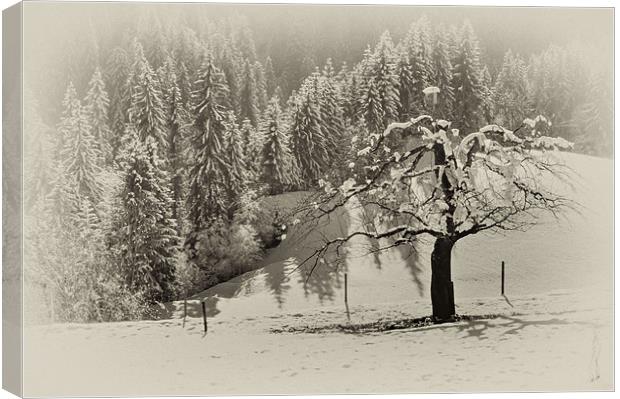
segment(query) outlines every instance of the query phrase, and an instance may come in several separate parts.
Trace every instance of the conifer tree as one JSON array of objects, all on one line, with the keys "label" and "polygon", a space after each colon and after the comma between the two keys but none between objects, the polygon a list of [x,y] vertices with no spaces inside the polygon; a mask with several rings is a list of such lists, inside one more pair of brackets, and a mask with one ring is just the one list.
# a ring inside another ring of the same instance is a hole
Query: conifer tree
[{"label": "conifer tree", "polygon": [[221,103],[225,100],[228,90],[223,82],[224,76],[208,57],[200,71],[200,78],[196,83],[196,88],[194,92],[193,129],[193,135],[191,139],[192,153],[188,176],[189,184],[188,202],[189,218],[191,225],[191,231],[188,241],[192,250],[200,232],[211,225],[219,218],[223,217],[227,212],[225,179],[229,165],[225,158],[224,136],[226,128],[224,122],[225,110]]},{"label": "conifer tree", "polygon": [[410,119],[410,111],[413,99],[415,96],[413,92],[415,86],[415,82],[413,76],[413,68],[410,62],[408,51],[400,46],[397,52],[398,54],[398,59],[396,63],[396,74],[398,78],[399,90],[399,119]]},{"label": "conifer tree", "polygon": [[175,258],[179,242],[174,219],[171,214],[173,200],[167,185],[168,179],[158,155],[158,147],[153,138],[148,135],[144,140],[139,138],[136,131],[130,127],[130,144],[122,156],[121,164],[124,171],[124,182],[120,197],[120,208],[114,220],[112,246],[118,260],[119,270],[131,292],[144,294],[150,301],[157,302],[172,300],[175,269]]},{"label": "conifer tree", "polygon": [[[412,25],[404,40],[402,47],[406,54],[410,68],[411,81],[412,85],[407,88],[411,96],[409,99],[408,116],[417,115],[425,111],[425,107],[423,90],[430,85],[433,75],[430,41],[429,24],[425,18],[421,18]],[[405,88],[408,81],[403,81],[402,84]]]},{"label": "conifer tree", "polygon": [[239,204],[240,197],[247,188],[248,178],[248,174],[245,155],[243,151],[243,139],[242,134],[236,122],[234,112],[228,111],[225,115],[224,125],[225,129],[225,154],[227,162],[229,166],[226,170],[225,180],[227,196],[227,212],[228,220],[232,221]]},{"label": "conifer tree", "polygon": [[280,100],[274,96],[270,101],[263,120],[262,119],[260,132],[263,136],[264,144],[262,150],[262,172],[261,177],[262,181],[269,185],[269,191],[272,195],[282,193],[288,187],[296,182],[296,170],[294,160],[289,147],[288,128],[286,125],[284,117],[280,108]]},{"label": "conifer tree", "polygon": [[144,54],[144,50],[142,45],[135,37],[132,42],[132,49],[131,62],[126,84],[126,91],[125,95],[129,101],[129,105],[127,119],[128,123],[131,119],[131,109],[134,105],[135,96],[135,92],[142,82],[142,77],[145,73],[148,62]]},{"label": "conifer tree", "polygon": [[354,71],[350,71],[346,62],[343,63],[335,78],[340,88],[341,100],[343,111],[343,118],[346,120],[351,120],[355,117],[356,107],[356,99],[355,94],[357,93],[356,80],[354,75]]},{"label": "conifer tree", "polygon": [[190,120],[188,112],[182,100],[181,92],[177,83],[176,67],[172,58],[168,58],[164,64],[165,70],[165,83],[164,102],[166,119],[167,135],[167,157],[169,165],[168,168],[170,174],[172,195],[173,200],[172,209],[172,217],[176,220],[177,228],[177,232],[181,235],[183,231],[183,222],[185,217],[183,200],[184,198],[184,163],[183,151],[185,144],[183,130]]},{"label": "conifer tree", "polygon": [[461,39],[453,70],[453,86],[455,90],[455,125],[459,128],[474,128],[480,122],[479,111],[483,97],[483,90],[481,82],[482,76],[482,71],[480,63],[480,53],[478,41],[469,22],[465,22],[461,31]]},{"label": "conifer tree", "polygon": [[192,78],[184,62],[180,61],[178,65],[178,85],[180,93],[182,103],[187,110],[191,109],[192,99]]},{"label": "conifer tree", "polygon": [[274,92],[277,86],[274,68],[272,59],[268,56],[265,61],[264,69],[266,89],[267,96],[271,99],[274,95]]},{"label": "conifer tree", "polygon": [[138,75],[134,77],[135,85],[132,89],[133,94],[132,99],[132,105],[129,115],[129,120],[134,126],[141,140],[145,141],[147,137],[152,137],[159,147],[160,157],[164,155],[164,152],[167,146],[167,140],[165,115],[162,100],[162,94],[159,81],[157,75],[146,60],[142,65],[142,69],[138,71]]},{"label": "conifer tree", "polygon": [[238,48],[241,53],[242,57],[252,63],[256,62],[257,57],[256,46],[253,38],[253,34],[250,28],[248,27],[247,20],[243,18],[236,27],[233,31],[233,42],[235,47]]},{"label": "conifer tree", "polygon": [[334,69],[330,59],[328,59],[319,79],[319,91],[317,94],[319,101],[321,119],[323,122],[322,128],[329,154],[329,162],[330,164],[341,155],[344,150],[345,143],[343,142],[345,129],[344,120],[344,112],[342,106],[340,87],[336,82]]},{"label": "conifer tree", "polygon": [[256,61],[253,66],[253,70],[256,84],[258,105],[259,111],[262,113],[266,108],[268,100],[267,84],[265,76],[265,72],[262,64],[258,61]]},{"label": "conifer tree", "polygon": [[450,58],[451,63],[454,69],[456,62],[459,51],[460,45],[460,31],[458,27],[454,25],[452,25],[447,29],[447,33],[446,37],[448,46],[448,50]]},{"label": "conifer tree", "polygon": [[285,99],[283,91],[281,87],[282,86],[276,86],[275,91],[274,89],[274,94],[273,96],[277,97],[280,102],[281,107],[284,103],[284,99]]},{"label": "conifer tree", "polygon": [[233,53],[232,44],[226,40],[224,47],[221,52],[218,64],[220,65],[229,89],[228,96],[228,102],[227,107],[238,113],[240,112],[240,71],[241,67]]},{"label": "conifer tree", "polygon": [[373,63],[373,49],[368,45],[363,54],[362,60],[354,66],[350,74],[349,82],[351,86],[351,104],[353,112],[351,114],[351,119],[365,118],[365,104],[366,92],[370,83],[368,78],[371,74],[371,67]]},{"label": "conifer tree", "polygon": [[325,137],[321,129],[322,123],[319,106],[312,92],[311,80],[306,80],[299,94],[294,97],[292,106],[291,139],[291,150],[299,167],[301,180],[310,186],[315,185],[325,171],[329,163],[329,153]]},{"label": "conifer tree", "polygon": [[569,72],[572,57],[566,49],[555,46],[551,46],[539,54],[532,56],[528,70],[530,85],[530,98],[537,114],[544,115],[553,122],[553,129],[557,129],[558,133],[572,141],[576,141],[576,125],[573,120],[575,110],[574,103],[576,99],[580,99],[588,90],[580,91],[577,81],[582,77],[573,72]]},{"label": "conifer tree", "polygon": [[[174,48],[175,56],[179,63],[179,72],[182,76],[184,68],[185,69],[190,72],[191,77],[190,81],[193,83],[193,79],[196,72],[200,69],[203,53],[203,44],[198,37],[196,32],[192,29],[187,27],[181,27],[180,29],[176,30],[177,34]],[[185,68],[180,67],[182,63]],[[182,91],[184,89],[180,87]]]},{"label": "conifer tree", "polygon": [[435,38],[435,43],[433,47],[432,58],[433,68],[434,74],[431,79],[430,84],[441,89],[437,99],[436,114],[446,119],[451,119],[454,105],[454,90],[452,86],[453,79],[452,72],[452,65],[450,59],[450,53],[447,33],[444,27],[440,27]]},{"label": "conifer tree", "polygon": [[240,119],[249,119],[253,126],[256,127],[259,119],[258,96],[258,90],[253,69],[249,61],[245,61],[242,79],[242,84],[240,92]]},{"label": "conifer tree", "polygon": [[50,191],[46,198],[44,207],[47,218],[53,226],[64,226],[71,221],[72,215],[75,211],[77,207],[77,202],[78,194],[75,185],[70,182],[63,162],[57,159],[52,166],[52,180],[50,183]]},{"label": "conifer tree", "polygon": [[101,158],[98,164],[103,165],[112,161],[111,133],[108,122],[108,114],[109,100],[108,96],[100,69],[97,67],[91,79],[85,101],[85,110],[89,125],[90,125],[94,143]]},{"label": "conifer tree", "polygon": [[64,147],[66,138],[70,134],[69,132],[73,127],[76,119],[81,111],[81,105],[75,88],[72,81],[70,81],[66,90],[62,103],[63,109],[57,129],[59,134],[57,139],[56,154],[54,155],[58,156]]},{"label": "conifer tree", "polygon": [[106,66],[106,86],[109,90],[109,98],[108,119],[111,132],[110,144],[112,153],[112,158],[115,159],[118,154],[123,135],[125,131],[125,125],[128,121],[128,111],[131,101],[129,97],[129,91],[127,86],[130,68],[129,58],[124,49],[117,47],[113,49]]},{"label": "conifer tree", "polygon": [[151,45],[149,45],[146,52],[147,58],[154,69],[158,69],[163,66],[169,56],[168,49],[169,47],[168,38],[165,33],[160,21],[158,17],[156,25],[151,27],[151,34],[148,41],[145,42]]},{"label": "conifer tree", "polygon": [[263,141],[262,136],[257,128],[254,127],[248,119],[242,121],[240,128],[241,139],[243,144],[243,153],[245,154],[247,170],[248,170],[248,179],[253,182],[257,181],[260,176],[262,165],[262,155]]},{"label": "conifer tree", "polygon": [[579,148],[588,153],[601,156],[611,157],[613,153],[613,95],[609,85],[605,84],[601,76],[597,74],[592,74],[588,80],[588,88],[586,100],[582,106],[578,113],[578,125],[581,131],[576,144]]},{"label": "conifer tree", "polygon": [[[494,89],[492,83],[491,76],[487,66],[486,65],[482,68],[481,77],[481,82],[482,98],[480,108],[480,113],[483,121],[488,124],[492,123],[496,120],[495,113],[495,108],[493,98],[494,94]],[[525,101],[522,107],[527,108]],[[521,121],[517,122],[517,126],[520,126]]]},{"label": "conifer tree", "polygon": [[513,129],[521,125],[524,118],[531,113],[528,104],[528,88],[526,67],[525,63],[518,54],[514,54],[509,49],[504,56],[503,63],[492,91],[492,97],[495,115],[497,122],[509,128]]},{"label": "conifer tree", "polygon": [[399,94],[397,77],[395,73],[395,57],[393,44],[389,32],[386,31],[381,37],[372,55],[368,60],[368,65],[365,67],[364,76],[361,110],[367,125],[371,133],[377,133],[382,132],[387,125],[398,118],[399,108]]},{"label": "conifer tree", "polygon": [[94,141],[86,113],[84,109],[77,98],[73,85],[70,83],[65,97],[66,101],[60,128],[63,139],[63,146],[59,155],[61,173],[66,175],[66,183],[76,188],[72,191],[79,196],[89,199],[93,204],[97,204],[101,197],[102,191],[98,176],[101,170],[97,162],[100,156]]}]

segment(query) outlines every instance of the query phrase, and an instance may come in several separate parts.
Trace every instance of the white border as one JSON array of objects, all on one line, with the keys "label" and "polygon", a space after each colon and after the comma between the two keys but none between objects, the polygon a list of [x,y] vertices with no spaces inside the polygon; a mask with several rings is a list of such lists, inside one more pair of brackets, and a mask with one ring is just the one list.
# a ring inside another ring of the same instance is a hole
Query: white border
[{"label": "white border", "polygon": [[[272,1],[242,0],[231,0],[226,3],[257,4],[289,3],[294,4],[349,4],[408,5],[445,6],[487,6],[540,7],[550,6],[565,7],[608,7],[615,8],[615,2],[606,0],[575,1],[566,0],[560,1],[541,0],[535,1],[529,0],[502,2],[488,0],[466,1],[468,0],[430,1],[392,0],[388,1],[372,0],[341,0],[337,1],[323,0],[304,1],[300,0]],[[539,397],[565,399],[582,398],[586,395],[596,397],[615,397],[615,392],[603,392],[601,393],[493,393],[475,394],[434,394],[388,395],[371,395],[377,398],[396,399],[457,398],[492,398],[497,397],[509,399]],[[615,234],[615,228],[618,224],[618,215],[615,210],[619,202],[618,172],[620,167],[614,162],[614,247],[617,248],[619,239]],[[335,399],[350,399],[364,397],[360,395],[338,395],[304,396],[293,396],[300,399],[316,398]],[[156,0],[133,0],[134,2],[157,3],[222,3],[222,1],[192,1],[170,0],[166,1]],[[617,71],[617,53],[618,33],[614,28],[614,70]],[[615,305],[615,322],[614,329],[615,343],[618,343],[618,331],[617,327],[618,313],[618,307]],[[0,0],[1,9],[5,9],[17,2],[14,0]],[[0,399],[16,398],[16,396],[0,389]],[[245,396],[250,399],[282,398],[282,396]],[[614,160],[620,146],[618,140],[614,140]],[[618,91],[618,83],[614,78],[614,100]],[[614,118],[615,132],[620,132],[618,119]],[[614,272],[614,287],[618,287],[618,276]],[[618,368],[615,366],[615,382],[618,383]],[[614,115],[618,114],[619,105],[615,102]],[[62,2],[84,2],[84,0],[65,0]],[[0,76],[3,69],[0,61]],[[0,162],[2,144],[0,140]],[[1,285],[0,287],[0,306],[1,304]],[[0,190],[0,202],[3,197]],[[0,33],[2,23],[0,17]],[[0,376],[2,366],[0,362]],[[2,210],[0,206],[0,219]],[[2,113],[0,106],[0,118]],[[153,397],[144,397],[150,399]]]}]

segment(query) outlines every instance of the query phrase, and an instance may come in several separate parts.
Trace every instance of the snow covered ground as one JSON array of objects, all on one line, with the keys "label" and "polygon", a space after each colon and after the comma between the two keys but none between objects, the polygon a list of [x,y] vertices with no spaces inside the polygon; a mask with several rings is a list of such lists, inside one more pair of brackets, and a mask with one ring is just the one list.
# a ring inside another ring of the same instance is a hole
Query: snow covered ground
[{"label": "snow covered ground", "polygon": [[[56,326],[29,331],[26,337],[26,396],[145,395],[179,395],[361,393],[438,392],[540,390],[607,390],[613,388],[611,308],[583,302],[585,292],[564,292],[509,298],[514,308],[497,297],[460,301],[459,312],[470,314],[502,313],[500,318],[360,335],[331,332],[316,334],[271,333],[269,329],[296,326],[316,326],[347,322],[343,306],[331,306],[299,313],[284,313],[253,317],[221,316],[210,321],[208,334],[204,336],[200,318],[189,318],[184,329],[180,319],[149,322]],[[423,305],[417,301],[367,306],[351,306],[351,323],[383,319],[395,320],[419,315],[416,309]]]},{"label": "snow covered ground", "polygon": [[[584,207],[581,215],[571,214],[566,221],[542,220],[542,224],[527,232],[471,237],[458,243],[452,260],[458,314],[478,315],[495,314],[495,318],[379,333],[347,334],[339,332],[307,333],[273,333],[271,329],[390,320],[430,315],[428,245],[420,243],[416,252],[394,250],[377,256],[362,256],[370,243],[359,241],[350,246],[346,266],[336,270],[327,266],[318,269],[305,283],[307,270],[292,271],[320,242],[322,235],[341,235],[361,220],[359,210],[350,209],[308,235],[292,231],[286,241],[267,255],[264,267],[206,291],[189,300],[189,319],[182,327],[182,302],[168,304],[161,314],[163,320],[127,323],[39,326],[26,329],[24,381],[26,396],[110,395],[366,393],[544,390],[608,390],[613,388],[613,329],[612,162],[578,155],[567,155],[567,162],[582,175],[574,195]],[[501,260],[506,261],[508,302],[499,296]],[[343,300],[343,269],[348,270],[350,322],[346,316]],[[203,336],[199,302],[203,298],[208,305],[209,333]],[[292,202],[299,196],[290,193],[281,200]]]}]

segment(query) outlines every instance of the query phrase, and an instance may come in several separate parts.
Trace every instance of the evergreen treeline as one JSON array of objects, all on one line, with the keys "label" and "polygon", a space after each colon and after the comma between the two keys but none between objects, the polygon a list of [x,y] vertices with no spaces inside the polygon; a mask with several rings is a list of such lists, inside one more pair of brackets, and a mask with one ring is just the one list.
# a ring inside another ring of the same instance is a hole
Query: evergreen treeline
[{"label": "evergreen treeline", "polygon": [[[28,172],[26,202],[38,218],[26,224],[26,232],[33,237],[32,278],[52,288],[63,320],[117,320],[145,316],[151,304],[177,299],[251,269],[264,247],[259,235],[256,201],[261,197],[296,190],[312,190],[329,180],[339,180],[352,168],[364,169],[352,162],[364,139],[381,131],[390,123],[427,113],[453,121],[456,128],[468,130],[489,122],[515,129],[526,115],[541,114],[552,118],[554,134],[576,142],[579,151],[603,155],[611,154],[611,110],[603,82],[589,73],[575,51],[555,46],[526,60],[508,49],[496,77],[491,75],[481,56],[481,46],[470,23],[460,27],[434,26],[425,17],[413,23],[407,34],[396,43],[387,30],[374,46],[369,46],[358,64],[335,66],[330,58],[314,70],[289,97],[281,88],[287,72],[284,65],[275,65],[270,57],[260,58],[247,25],[216,25],[202,38],[189,28],[165,29],[159,26],[127,36],[109,48],[93,50],[86,91],[80,94],[71,80],[67,84],[58,125],[48,128],[36,115],[36,102],[31,94],[26,96],[30,124],[26,126]],[[401,137],[395,135],[386,140],[387,150],[397,150]],[[424,94],[429,86],[439,88],[439,94]]]}]

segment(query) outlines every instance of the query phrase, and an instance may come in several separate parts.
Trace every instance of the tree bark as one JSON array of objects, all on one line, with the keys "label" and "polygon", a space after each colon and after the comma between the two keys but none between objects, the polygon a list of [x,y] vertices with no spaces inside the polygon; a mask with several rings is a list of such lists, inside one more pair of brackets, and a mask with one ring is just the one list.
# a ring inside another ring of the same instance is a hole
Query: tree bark
[{"label": "tree bark", "polygon": [[431,282],[431,296],[433,312],[433,316],[436,321],[445,321],[453,319],[455,312],[454,294],[453,285],[451,278],[451,252],[455,242],[449,237],[445,236],[436,239],[431,257],[431,269],[432,273]]}]

